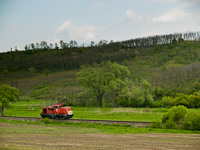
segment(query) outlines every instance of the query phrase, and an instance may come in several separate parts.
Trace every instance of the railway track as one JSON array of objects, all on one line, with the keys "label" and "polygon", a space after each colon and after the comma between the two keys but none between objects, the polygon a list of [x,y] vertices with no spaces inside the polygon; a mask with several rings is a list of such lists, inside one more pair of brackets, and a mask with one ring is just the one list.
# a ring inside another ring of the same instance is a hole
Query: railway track
[{"label": "railway track", "polygon": [[[129,121],[122,121],[106,120],[97,120],[81,119],[70,119],[66,120],[60,119],[50,119],[53,121],[71,122],[85,122],[94,123],[109,124],[126,124],[133,125],[135,127],[144,127],[149,125],[153,122],[145,122]],[[21,117],[7,116],[3,116],[5,117],[0,117],[0,118],[4,119],[19,120],[24,120],[37,121],[41,119],[42,118],[32,117]]]}]

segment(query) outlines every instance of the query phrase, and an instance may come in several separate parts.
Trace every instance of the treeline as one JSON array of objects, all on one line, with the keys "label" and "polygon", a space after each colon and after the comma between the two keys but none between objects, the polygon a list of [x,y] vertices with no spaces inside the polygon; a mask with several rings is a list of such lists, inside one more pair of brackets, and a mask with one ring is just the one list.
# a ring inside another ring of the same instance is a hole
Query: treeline
[{"label": "treeline", "polygon": [[[73,40],[69,41],[68,43],[63,41],[64,40],[60,40],[59,43],[54,43],[56,44],[50,43],[49,43],[45,41],[38,42],[25,45],[24,49],[25,51],[30,50],[47,50],[60,49],[75,48],[79,48],[77,47],[81,48],[82,46],[82,48],[98,46],[102,46],[110,43],[107,42],[109,41],[103,40],[101,40],[97,43],[96,43],[93,41],[92,40],[90,44],[78,44],[77,41]],[[110,42],[111,43],[113,43],[112,39]]]},{"label": "treeline", "polygon": [[109,47],[105,45],[106,46],[98,47],[100,46],[96,47],[81,48],[77,47],[64,49],[52,50],[34,50],[20,51],[0,54],[0,72],[3,73],[13,72],[20,71],[29,71],[29,69],[33,67],[36,71],[37,72],[41,72],[47,69],[51,71],[52,72],[64,70],[70,70],[79,68],[82,65],[87,65],[95,63],[99,63],[103,61],[108,60],[119,62],[123,61],[124,60],[130,60],[135,56],[134,51],[135,50],[129,51],[125,50],[119,51],[122,49],[113,47]]},{"label": "treeline", "polygon": [[[90,44],[78,44],[78,42],[73,40],[69,41],[68,43],[63,41],[64,40],[60,40],[59,44],[57,43],[54,44],[50,43],[49,44],[45,41],[43,41],[39,43],[38,42],[34,44],[34,43],[29,44],[24,47],[25,50],[29,50],[48,49],[63,49],[79,47],[90,47],[108,45],[126,47],[130,47],[149,46],[153,46],[158,45],[169,44],[173,43],[174,44],[179,42],[188,41],[196,41],[200,39],[200,32],[187,32],[185,33],[179,33],[163,35],[159,35],[151,36],[140,38],[133,39],[119,42],[113,42],[113,40],[112,40],[109,42],[105,40],[101,40],[97,43],[96,43],[93,41],[92,40]],[[60,43],[60,47],[59,45]]]},{"label": "treeline", "polygon": [[[0,73],[5,74],[10,72],[25,71],[35,70],[37,72],[42,72],[48,69],[51,72],[66,70],[76,69],[83,65],[89,65],[95,63],[101,63],[102,61],[109,60],[113,62],[122,63],[129,61],[139,55],[145,55],[145,53],[151,53],[152,51],[156,53],[162,50],[163,48],[161,44],[169,44],[173,50],[173,45],[175,45],[179,42],[183,42],[185,40],[189,41],[198,40],[200,37],[200,32],[190,32],[186,33],[179,33],[167,35],[160,35],[134,39],[120,42],[116,42],[110,41],[109,44],[106,40],[102,40],[96,44],[92,41],[90,45],[86,47],[84,44],[80,45],[75,41],[72,40],[68,43],[60,40],[60,47],[56,42],[54,46],[51,42],[50,44],[44,41],[36,44],[32,43],[25,46],[25,51],[16,51],[4,53],[0,53]],[[188,53],[193,57],[197,56],[192,51]],[[164,58],[168,57],[170,55],[166,55]]]},{"label": "treeline", "polygon": [[173,44],[184,41],[192,41],[199,40],[200,38],[200,32],[188,32],[184,33],[179,33],[164,35],[158,35],[141,38],[138,38],[124,41],[120,42],[123,45],[128,47],[143,46],[161,45],[165,44],[169,44],[173,43]]}]

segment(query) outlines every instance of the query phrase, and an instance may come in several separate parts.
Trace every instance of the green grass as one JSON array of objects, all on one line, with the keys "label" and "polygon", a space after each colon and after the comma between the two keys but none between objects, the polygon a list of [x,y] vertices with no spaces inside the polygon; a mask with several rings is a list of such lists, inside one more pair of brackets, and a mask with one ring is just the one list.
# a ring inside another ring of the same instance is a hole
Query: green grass
[{"label": "green grass", "polygon": [[[172,133],[193,134],[200,134],[200,131],[179,130],[177,129],[163,129],[143,128],[139,127],[135,128],[136,127],[126,125],[110,124],[105,124],[103,125],[99,123],[87,123],[69,122],[65,122],[53,121],[52,123],[46,124],[45,124],[40,121],[35,122],[27,121],[12,120],[0,119],[0,122],[4,122],[8,125],[11,124],[16,126],[16,128],[14,128],[0,127],[0,134],[2,134],[7,133],[7,134],[11,133],[32,134],[47,134],[50,132],[49,131],[57,133],[62,133],[63,129],[63,127],[68,127],[64,129],[72,133],[89,133],[110,134],[128,134],[147,133]],[[39,126],[34,126],[34,128],[30,125],[32,124],[36,124]],[[22,128],[18,128],[22,126],[25,126]]]},{"label": "green grass", "polygon": [[161,118],[165,111],[166,113],[168,109],[162,109],[154,108],[148,109],[148,112],[146,112],[146,108],[98,108],[90,107],[92,108],[84,107],[72,107],[72,108],[74,112],[74,118],[79,119],[90,119],[109,120],[113,120],[132,121],[143,121],[150,122],[156,120],[160,120]]},{"label": "green grass", "polygon": [[[107,108],[91,107],[72,107],[73,113],[74,111],[74,115],[73,119],[79,119],[108,120],[113,120],[134,121],[144,121],[149,122],[157,120],[161,120],[163,114],[168,111],[168,108],[149,108],[147,113],[147,108],[111,108],[105,107]],[[31,117],[40,117],[40,114],[43,106],[47,106],[50,105],[49,101],[45,100],[41,102],[40,100],[31,100],[27,101],[18,101],[17,103],[13,104],[11,108],[5,110],[4,114],[6,115],[4,116],[12,116]]]},{"label": "green grass", "polygon": [[[74,113],[74,117],[71,119],[83,119],[104,120],[111,120],[132,121],[146,121],[144,122],[160,121],[164,113],[165,113],[170,109],[168,108],[147,108],[149,109],[143,108],[111,108],[105,107],[101,108],[97,107],[75,107],[73,106],[71,107]],[[4,115],[7,116],[12,116],[31,117],[40,117],[40,114],[43,106],[48,106],[50,105],[50,101],[46,100],[40,101],[42,100],[31,100],[27,101],[17,101],[19,102],[13,104],[11,108],[7,109],[5,109]],[[200,113],[200,109],[189,109],[191,110]]]}]

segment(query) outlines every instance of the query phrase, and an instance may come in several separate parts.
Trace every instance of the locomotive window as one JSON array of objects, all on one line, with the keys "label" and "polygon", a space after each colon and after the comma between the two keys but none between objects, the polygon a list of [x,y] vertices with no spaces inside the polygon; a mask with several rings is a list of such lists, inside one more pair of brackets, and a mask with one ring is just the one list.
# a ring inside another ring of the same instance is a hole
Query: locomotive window
[{"label": "locomotive window", "polygon": [[44,113],[47,113],[47,109],[43,109]]}]

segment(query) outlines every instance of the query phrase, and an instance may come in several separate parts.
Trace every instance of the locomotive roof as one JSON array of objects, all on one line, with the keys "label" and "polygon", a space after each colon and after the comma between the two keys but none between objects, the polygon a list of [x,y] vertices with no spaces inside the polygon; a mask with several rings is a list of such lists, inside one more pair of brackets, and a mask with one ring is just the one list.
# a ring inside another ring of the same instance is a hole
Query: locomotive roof
[{"label": "locomotive roof", "polygon": [[42,108],[52,108],[53,110],[53,107],[51,106],[46,106]]},{"label": "locomotive roof", "polygon": [[55,104],[52,106],[64,106],[66,104],[62,103],[58,103],[60,104]]}]

